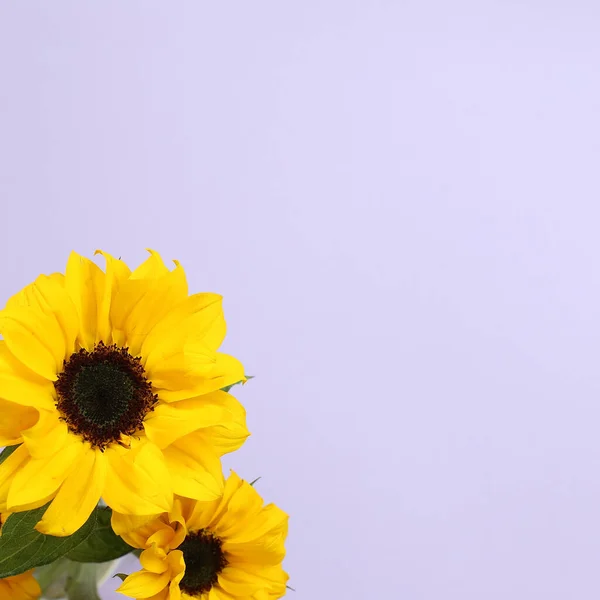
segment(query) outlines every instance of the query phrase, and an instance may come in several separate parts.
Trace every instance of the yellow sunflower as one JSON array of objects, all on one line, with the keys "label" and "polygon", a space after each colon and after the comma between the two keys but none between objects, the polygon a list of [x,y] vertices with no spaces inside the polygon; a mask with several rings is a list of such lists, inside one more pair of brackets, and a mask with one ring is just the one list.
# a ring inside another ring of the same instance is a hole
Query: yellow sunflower
[{"label": "yellow sunflower", "polygon": [[285,595],[288,576],[281,566],[286,552],[284,546],[288,525],[288,515],[273,504],[265,505],[255,489],[232,472],[225,485],[224,494],[220,500],[205,502],[176,497],[173,510],[151,519],[113,513],[112,528],[132,546],[144,549],[139,558],[143,569],[128,576],[117,591],[135,599],[168,600],[274,600]]},{"label": "yellow sunflower", "polygon": [[[33,577],[33,569],[18,575],[0,579],[0,599],[15,600],[37,600],[41,595],[41,589],[36,579]],[[0,536],[2,527],[10,513],[2,513],[0,516]]]},{"label": "yellow sunflower", "polygon": [[205,293],[189,295],[184,270],[177,261],[170,271],[156,252],[150,250],[150,257],[133,272],[121,261],[99,250],[106,260],[105,272],[90,260],[72,252],[64,274],[42,275],[9,300],[0,316],[0,414],[0,445],[21,444],[0,466],[0,510],[16,512],[35,508],[52,501],[36,528],[43,533],[59,536],[72,534],[86,521],[100,498],[117,511],[141,516],[172,510],[174,493],[193,499],[212,500],[221,496],[224,485],[219,457],[240,447],[248,435],[244,409],[236,399],[219,389],[245,379],[242,365],[236,358],[217,352],[226,331],[220,295]]},{"label": "yellow sunflower", "polygon": [[41,590],[39,585],[33,575],[33,570],[21,574],[3,579],[0,579],[0,598],[14,600],[37,600],[41,595]]}]

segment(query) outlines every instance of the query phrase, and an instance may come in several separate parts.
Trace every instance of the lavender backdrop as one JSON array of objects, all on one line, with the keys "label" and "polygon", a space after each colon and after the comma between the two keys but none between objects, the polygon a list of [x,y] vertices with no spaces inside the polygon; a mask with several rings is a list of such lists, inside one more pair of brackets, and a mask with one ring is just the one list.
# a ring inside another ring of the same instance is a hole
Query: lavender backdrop
[{"label": "lavender backdrop", "polygon": [[296,598],[360,600],[368,598],[489,600],[597,598],[600,593],[600,406],[599,133],[600,8],[593,2],[430,1],[176,2],[6,2],[0,9],[0,95],[1,299],[43,272],[62,270],[71,249],[90,255],[98,246],[137,264],[150,246],[186,265],[192,290],[223,292],[229,328],[226,350],[241,357],[256,379],[237,394],[248,408],[252,439],[226,463],[249,479],[260,475],[259,492],[292,514],[287,564]]}]

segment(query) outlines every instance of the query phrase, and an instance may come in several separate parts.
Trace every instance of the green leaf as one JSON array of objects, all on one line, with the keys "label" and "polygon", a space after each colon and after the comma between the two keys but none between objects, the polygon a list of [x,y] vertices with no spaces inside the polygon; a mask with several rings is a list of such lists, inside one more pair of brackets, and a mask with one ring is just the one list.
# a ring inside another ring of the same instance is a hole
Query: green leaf
[{"label": "green leaf", "polygon": [[114,560],[135,550],[130,546],[120,537],[113,532],[111,525],[111,520],[112,510],[107,507],[98,507],[95,509],[96,517],[96,523],[94,528],[90,535],[81,543],[66,555],[69,559],[77,562],[92,563],[100,563]]},{"label": "green leaf", "polygon": [[[221,391],[228,392],[232,389],[231,388],[235,386],[243,383],[243,381],[241,379],[240,381],[225,387],[220,390]],[[249,380],[254,378],[254,376],[250,376],[246,375],[246,380]]]},{"label": "green leaf", "polygon": [[8,446],[4,448],[0,454],[0,464],[4,462],[19,446],[20,445],[16,445],[12,446]]},{"label": "green leaf", "polygon": [[2,529],[2,534],[0,538],[0,578],[4,578],[22,573],[30,569],[51,563],[67,554],[86,539],[94,529],[96,522],[96,514],[94,510],[84,525],[71,536],[63,537],[58,537],[41,534],[33,528],[39,522],[48,506],[48,504],[40,508],[12,514],[8,518]]}]

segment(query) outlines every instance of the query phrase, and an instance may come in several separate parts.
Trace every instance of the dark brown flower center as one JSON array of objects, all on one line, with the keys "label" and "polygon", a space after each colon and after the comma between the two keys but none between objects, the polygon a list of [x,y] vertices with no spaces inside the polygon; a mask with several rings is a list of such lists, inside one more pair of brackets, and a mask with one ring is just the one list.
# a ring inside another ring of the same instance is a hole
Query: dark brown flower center
[{"label": "dark brown flower center", "polygon": [[224,569],[227,563],[222,547],[222,543],[220,539],[207,530],[203,529],[196,532],[189,533],[183,543],[177,548],[183,552],[185,564],[185,573],[179,585],[181,590],[192,596],[199,596],[203,593],[208,592],[217,582],[219,573]]},{"label": "dark brown flower center", "polygon": [[62,418],[67,424],[70,431],[80,436],[95,447],[102,449],[111,444],[120,441],[122,435],[133,435],[142,428],[144,416],[153,409],[158,397],[152,392],[152,385],[146,378],[140,358],[131,356],[126,348],[120,348],[115,345],[107,346],[100,341],[91,352],[83,349],[71,355],[54,385],[58,395],[57,406]]}]

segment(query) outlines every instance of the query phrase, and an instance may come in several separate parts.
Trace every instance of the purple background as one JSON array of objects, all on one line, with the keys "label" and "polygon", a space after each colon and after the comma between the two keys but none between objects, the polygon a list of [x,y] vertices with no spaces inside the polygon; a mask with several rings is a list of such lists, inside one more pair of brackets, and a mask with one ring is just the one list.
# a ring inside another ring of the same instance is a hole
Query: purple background
[{"label": "purple background", "polygon": [[70,249],[89,255],[99,246],[137,265],[149,246],[184,262],[192,290],[223,292],[229,328],[226,350],[242,358],[255,379],[237,394],[247,407],[252,439],[226,462],[246,478],[262,477],[257,489],[292,514],[286,565],[298,598],[360,600],[367,598],[491,600],[597,598],[600,593],[600,387],[598,364],[600,329],[599,209],[600,109],[600,11],[594,2],[425,1],[117,2],[5,2],[0,10],[0,164],[2,300],[41,273],[63,269]]}]

